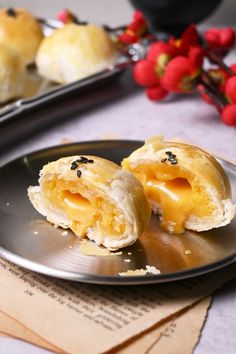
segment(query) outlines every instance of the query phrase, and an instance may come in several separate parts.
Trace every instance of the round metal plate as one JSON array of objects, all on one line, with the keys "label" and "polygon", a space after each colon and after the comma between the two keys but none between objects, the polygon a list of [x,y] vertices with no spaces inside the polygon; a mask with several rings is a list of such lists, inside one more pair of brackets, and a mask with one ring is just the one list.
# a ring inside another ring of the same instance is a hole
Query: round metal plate
[{"label": "round metal plate", "polygon": [[[63,230],[55,228],[36,212],[30,203],[27,196],[27,189],[29,185],[36,185],[39,171],[45,163],[66,156],[77,154],[93,154],[112,160],[118,163],[143,143],[139,141],[122,141],[99,141],[79,143],[54,147],[39,151],[20,158],[0,168],[0,221],[1,225],[0,234],[0,255],[4,258],[24,267],[40,273],[60,278],[90,283],[109,284],[143,284],[176,280],[199,275],[227,265],[235,261],[236,257],[236,219],[228,226],[207,232],[197,233],[188,231],[181,235],[171,235],[164,232],[160,229],[157,218],[153,217],[147,230],[135,244],[122,250],[122,255],[116,256],[86,256],[80,253],[79,240],[70,232],[64,236]],[[146,265],[154,266],[160,270],[162,274],[152,275],[123,277],[118,274],[129,269],[145,269]],[[236,198],[236,166],[228,162],[220,160],[231,181],[234,201]]]}]

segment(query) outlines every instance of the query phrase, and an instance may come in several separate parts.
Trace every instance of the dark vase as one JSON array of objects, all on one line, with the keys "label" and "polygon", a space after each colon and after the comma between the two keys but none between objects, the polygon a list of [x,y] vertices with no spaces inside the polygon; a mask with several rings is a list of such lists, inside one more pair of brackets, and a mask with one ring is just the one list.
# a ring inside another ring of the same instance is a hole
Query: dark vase
[{"label": "dark vase", "polygon": [[143,13],[148,20],[151,32],[155,33],[160,32],[176,35],[180,35],[187,26],[192,23],[198,23],[212,13],[218,6],[222,0],[154,0],[129,0],[135,8],[143,12]]}]

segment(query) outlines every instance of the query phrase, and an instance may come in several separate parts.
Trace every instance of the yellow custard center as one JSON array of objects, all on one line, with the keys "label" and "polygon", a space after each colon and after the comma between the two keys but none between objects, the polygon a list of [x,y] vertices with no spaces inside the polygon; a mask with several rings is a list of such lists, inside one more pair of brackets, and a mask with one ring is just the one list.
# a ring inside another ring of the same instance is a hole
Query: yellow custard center
[{"label": "yellow custard center", "polygon": [[70,228],[74,231],[76,235],[83,237],[87,236],[88,229],[96,227],[101,235],[111,236],[121,236],[125,230],[125,222],[123,217],[118,209],[108,201],[103,199],[102,197],[91,194],[89,199],[84,196],[89,194],[85,187],[81,186],[81,191],[73,193],[66,189],[67,185],[62,181],[58,180],[48,182],[47,190],[47,197],[50,203],[57,208],[63,210],[70,220]]},{"label": "yellow custard center", "polygon": [[201,184],[190,172],[181,170],[181,167],[166,166],[154,164],[152,165],[140,165],[132,171],[143,185],[147,196],[152,205],[154,210],[161,214],[161,227],[168,232],[179,234],[184,232],[186,220],[192,215],[200,218],[210,216],[215,208],[207,192]]},{"label": "yellow custard center", "polygon": [[182,178],[177,178],[166,182],[155,180],[147,180],[145,189],[149,199],[150,199],[157,203],[162,205],[162,210],[163,214],[162,225],[163,229],[175,232],[176,233],[180,233],[184,232],[184,223],[189,214],[189,200],[191,193],[191,186],[186,179]]}]

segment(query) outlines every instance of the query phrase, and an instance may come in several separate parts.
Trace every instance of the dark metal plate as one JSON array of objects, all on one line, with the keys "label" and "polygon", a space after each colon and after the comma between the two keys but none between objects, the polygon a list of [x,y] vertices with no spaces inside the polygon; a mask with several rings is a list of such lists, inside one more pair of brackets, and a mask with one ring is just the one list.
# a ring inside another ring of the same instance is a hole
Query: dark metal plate
[{"label": "dark metal plate", "polygon": [[[4,258],[31,270],[56,277],[89,283],[112,284],[141,284],[170,281],[194,276],[209,272],[234,262],[236,258],[236,219],[228,226],[207,232],[197,233],[189,231],[182,235],[169,235],[160,229],[157,219],[153,217],[147,230],[135,244],[123,250],[122,255],[116,256],[86,256],[80,253],[79,247],[80,241],[70,232],[65,236],[61,235],[63,230],[55,228],[51,225],[32,208],[27,196],[27,186],[37,184],[39,170],[46,163],[61,157],[76,154],[93,154],[107,158],[118,163],[135,149],[142,145],[140,141],[120,141],[97,141],[58,146],[36,152],[20,158],[0,168],[0,221],[1,225],[0,234],[0,255]],[[118,273],[133,269],[145,268],[147,265],[154,266],[162,271],[160,275],[151,275],[127,277],[118,276]],[[236,166],[224,160],[220,160],[231,181],[234,202],[236,198]],[[192,254],[186,254],[186,250],[190,250]],[[124,261],[130,258],[130,262]]]}]

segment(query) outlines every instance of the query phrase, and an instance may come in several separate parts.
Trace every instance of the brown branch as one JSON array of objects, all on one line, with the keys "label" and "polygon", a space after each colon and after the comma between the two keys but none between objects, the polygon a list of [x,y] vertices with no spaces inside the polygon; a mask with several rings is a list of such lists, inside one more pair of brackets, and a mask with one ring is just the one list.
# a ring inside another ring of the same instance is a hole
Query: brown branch
[{"label": "brown branch", "polygon": [[211,50],[210,49],[206,49],[205,52],[207,57],[212,63],[216,64],[231,76],[233,76],[235,75],[229,66],[228,66],[223,62],[222,58]]},{"label": "brown branch", "polygon": [[223,108],[228,103],[225,97],[219,90],[210,76],[203,68],[202,70],[201,78],[201,82],[207,89],[209,91],[212,93]]}]

